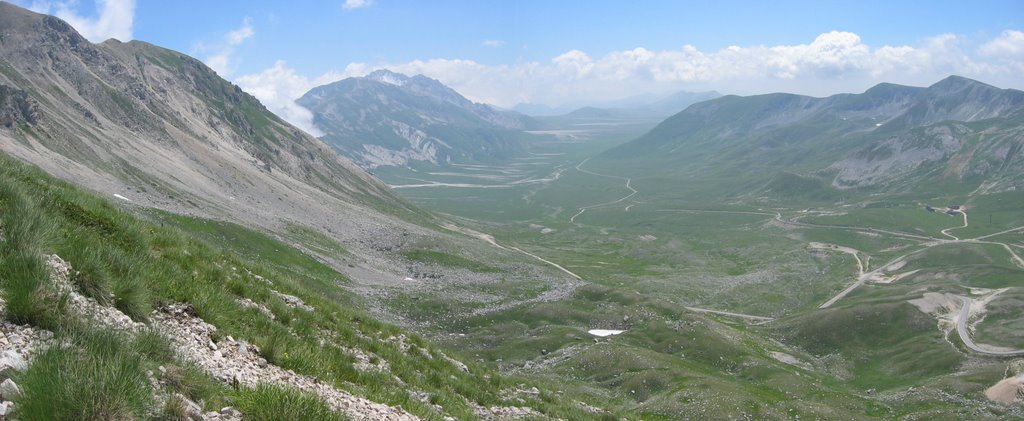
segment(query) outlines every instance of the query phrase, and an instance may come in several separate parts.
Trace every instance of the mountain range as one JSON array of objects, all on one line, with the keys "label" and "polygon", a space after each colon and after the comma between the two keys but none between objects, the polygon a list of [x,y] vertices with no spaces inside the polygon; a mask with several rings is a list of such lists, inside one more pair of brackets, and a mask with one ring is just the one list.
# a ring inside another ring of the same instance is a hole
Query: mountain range
[{"label": "mountain range", "polygon": [[720,93],[713,91],[697,92],[679,91],[666,96],[656,95],[642,95],[625,98],[613,101],[601,101],[579,106],[564,106],[555,108],[542,104],[523,103],[515,105],[512,110],[528,115],[542,117],[554,117],[558,116],[569,117],[575,114],[588,113],[598,110],[602,113],[619,117],[638,118],[656,118],[663,119],[681,111],[691,104],[720,97]]},{"label": "mountain range", "polygon": [[[956,75],[924,88],[882,83],[860,94],[842,94],[821,98],[781,93],[743,97],[731,95],[693,105],[661,123],[645,135],[605,152],[601,157],[607,164],[639,176],[731,180],[730,194],[777,192],[789,190],[785,184],[798,183],[803,193],[824,194],[848,190],[901,192],[922,188],[964,188],[995,192],[1023,188],[1024,155],[1021,151],[1024,144],[1024,92],[998,88]],[[757,184],[757,180],[772,180],[766,184]]]}]

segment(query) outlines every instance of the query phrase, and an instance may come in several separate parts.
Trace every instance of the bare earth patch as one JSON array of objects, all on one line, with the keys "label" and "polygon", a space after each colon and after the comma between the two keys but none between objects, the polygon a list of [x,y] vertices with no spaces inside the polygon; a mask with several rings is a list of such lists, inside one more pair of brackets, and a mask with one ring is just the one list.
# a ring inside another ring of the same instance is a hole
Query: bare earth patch
[{"label": "bare earth patch", "polygon": [[986,397],[992,401],[1009,404],[1024,401],[1024,377],[1011,377],[1000,381],[985,391]]}]

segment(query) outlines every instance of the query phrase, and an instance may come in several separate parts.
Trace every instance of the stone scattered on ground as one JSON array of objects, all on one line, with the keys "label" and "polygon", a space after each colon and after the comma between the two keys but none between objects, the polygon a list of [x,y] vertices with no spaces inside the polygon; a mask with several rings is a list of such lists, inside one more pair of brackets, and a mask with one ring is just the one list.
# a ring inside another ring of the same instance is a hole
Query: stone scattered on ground
[{"label": "stone scattered on ground", "polygon": [[16,400],[21,394],[20,388],[16,385],[12,379],[8,378],[0,382],[0,399],[5,401],[9,401]]},{"label": "stone scattered on ground", "polygon": [[469,372],[468,366],[462,362],[451,357],[446,354],[442,353],[442,357],[447,361],[456,367],[463,372]]},{"label": "stone scattered on ground", "polygon": [[390,364],[385,360],[375,355],[370,354],[359,349],[339,346],[340,349],[353,357],[356,361],[353,365],[354,368],[360,371],[373,371],[390,372]]},{"label": "stone scattered on ground", "polygon": [[275,290],[270,290],[273,294],[283,300],[285,304],[292,308],[298,308],[305,311],[310,312],[314,311],[314,308],[306,304],[298,297],[282,293]]},{"label": "stone scattered on ground", "polygon": [[474,414],[479,418],[483,420],[509,420],[522,419],[545,418],[542,414],[529,407],[508,407],[496,406],[486,407],[474,404]]},{"label": "stone scattered on ground", "polygon": [[272,311],[264,305],[256,302],[248,298],[241,298],[235,300],[238,304],[245,308],[255,308],[271,320],[275,320],[276,318]]},{"label": "stone scattered on ground", "polygon": [[192,362],[223,382],[244,387],[255,387],[261,383],[269,383],[293,388],[320,396],[332,409],[343,413],[354,420],[410,421],[420,419],[402,409],[374,402],[328,385],[315,378],[298,374],[269,363],[260,356],[258,348],[250,344],[228,337],[215,344],[216,349],[210,349],[211,335],[216,328],[197,317],[190,306],[176,303],[154,311],[151,320],[175,343],[182,358]]},{"label": "stone scattered on ground", "polygon": [[73,270],[71,266],[57,255],[47,255],[47,264],[51,271],[51,281],[58,293],[67,296],[68,308],[74,313],[91,319],[104,326],[116,329],[137,332],[145,328],[145,324],[136,322],[116,308],[102,305],[94,299],[78,293],[70,280]]},{"label": "stone scattered on ground", "polygon": [[[53,336],[51,332],[27,326],[19,326],[4,320],[0,324],[0,380],[0,420],[6,419],[12,413],[14,406],[13,400],[17,399],[21,394],[21,390],[11,378],[17,373],[24,372],[28,367],[28,359],[49,346]],[[4,311],[4,303],[0,299],[0,316]]]}]

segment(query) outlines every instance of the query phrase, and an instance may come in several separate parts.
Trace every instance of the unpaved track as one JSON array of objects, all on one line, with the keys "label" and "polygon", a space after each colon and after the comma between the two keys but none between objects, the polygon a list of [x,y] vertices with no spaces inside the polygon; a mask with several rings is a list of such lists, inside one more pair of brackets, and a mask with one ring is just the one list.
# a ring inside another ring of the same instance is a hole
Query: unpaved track
[{"label": "unpaved track", "polygon": [[625,188],[631,192],[627,195],[616,200],[592,205],[581,207],[577,213],[570,218],[570,223],[575,223],[575,219],[584,213],[586,210],[606,206],[617,204],[627,200],[637,194],[639,192],[631,187],[631,179],[626,177],[602,174],[580,168],[591,158],[587,158],[579,163],[575,168],[576,170],[584,173],[602,177],[625,180]]},{"label": "unpaved track", "polygon": [[944,229],[940,231],[942,234],[947,236],[955,240],[959,240],[961,239],[949,233],[948,231],[956,229],[966,228],[969,226],[968,221],[968,217],[966,212],[959,210],[953,210],[961,214],[963,218],[963,225],[959,227],[953,227]]},{"label": "unpaved track", "polygon": [[975,352],[987,355],[1000,356],[1024,356],[1024,350],[1011,350],[997,351],[984,349],[978,346],[970,337],[967,324],[970,314],[971,298],[961,296],[962,306],[957,322],[957,331],[959,336],[966,347]]},{"label": "unpaved track", "polygon": [[506,247],[497,242],[492,235],[476,231],[468,228],[457,226],[453,224],[446,224],[442,226],[449,230],[462,233],[474,237],[478,238],[500,249],[507,250],[513,250],[542,262],[555,268],[569,275],[578,280],[584,279],[577,274],[556,263],[552,262],[534,254],[512,246]]},{"label": "unpaved track", "polygon": [[702,313],[707,313],[740,318],[763,322],[773,321],[775,319],[770,317],[758,316],[746,314],[723,311],[694,307],[683,307],[686,309],[693,312]]},{"label": "unpaved track", "polygon": [[[864,262],[860,259],[858,250],[846,247],[829,244],[811,242],[810,247],[818,250],[837,251],[852,255],[857,262],[858,270],[856,281],[831,299],[819,306],[820,309],[827,308],[866,282],[867,277],[865,273],[866,268]],[[886,266],[884,266],[876,270],[880,270]]]},{"label": "unpaved track", "polygon": [[1024,259],[1015,253],[1011,247],[1004,243],[985,241],[980,240],[1003,234],[1024,230],[1024,227],[1018,227],[970,239],[961,239],[948,233],[949,230],[967,228],[969,224],[966,212],[957,210],[963,217],[963,225],[944,229],[940,231],[943,235],[950,236],[953,240],[942,239],[868,228],[808,224],[792,221],[782,220],[781,215],[775,219],[783,223],[799,226],[829,228],[850,229],[856,231],[868,231],[888,234],[904,238],[910,238],[922,240],[933,240],[921,243],[922,247],[900,256],[868,273],[862,272],[866,270],[858,258],[858,264],[861,268],[861,272],[855,282],[819,307],[821,309],[827,308],[867,282],[877,272],[885,270],[889,265],[903,260],[907,257],[921,252],[929,248],[940,245],[964,243],[976,243],[1000,245],[1007,250],[1014,265],[1024,269]]}]

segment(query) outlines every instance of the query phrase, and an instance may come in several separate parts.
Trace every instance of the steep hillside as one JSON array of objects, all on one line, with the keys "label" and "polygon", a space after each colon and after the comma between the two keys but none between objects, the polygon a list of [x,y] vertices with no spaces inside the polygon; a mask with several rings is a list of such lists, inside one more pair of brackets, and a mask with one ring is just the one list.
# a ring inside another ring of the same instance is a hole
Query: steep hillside
[{"label": "steep hillside", "polygon": [[1024,92],[1000,89],[954,75],[924,89],[882,83],[861,94],[840,94],[823,99],[789,94],[772,94],[747,97],[729,96],[696,104],[668,119],[642,137],[602,154],[600,163],[640,176],[661,177],[696,176],[697,180],[710,175],[729,186],[723,191],[735,193],[769,191],[778,183],[760,184],[756,182],[785,172],[822,181],[833,189],[855,188],[873,191],[907,191],[921,186],[1002,191],[1020,188],[1024,163],[1021,117],[1024,110]]},{"label": "steep hillside", "polygon": [[317,127],[326,132],[322,139],[364,167],[393,166],[406,166],[415,161],[444,165],[456,162],[482,161],[507,158],[523,150],[523,143],[534,137],[521,131],[535,124],[531,118],[512,112],[500,111],[488,105],[473,103],[439,82],[421,75],[410,77],[385,70],[379,70],[365,77],[347,79],[312,89],[296,102],[311,110]]},{"label": "steep hillside", "polygon": [[39,15],[5,3],[0,8],[0,150],[34,164],[55,175],[132,204],[230,221],[285,234],[291,226],[307,226],[344,245],[351,258],[345,265],[335,261],[335,266],[362,273],[357,279],[400,270],[380,251],[392,246],[400,234],[437,236],[435,231],[421,227],[433,218],[409,205],[384,184],[333,151],[329,146],[276,117],[257,101],[192,57],[138,41],[90,43],[56,17]]}]

